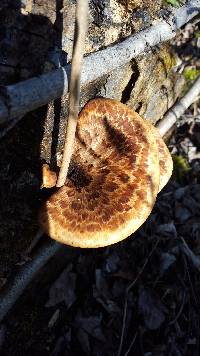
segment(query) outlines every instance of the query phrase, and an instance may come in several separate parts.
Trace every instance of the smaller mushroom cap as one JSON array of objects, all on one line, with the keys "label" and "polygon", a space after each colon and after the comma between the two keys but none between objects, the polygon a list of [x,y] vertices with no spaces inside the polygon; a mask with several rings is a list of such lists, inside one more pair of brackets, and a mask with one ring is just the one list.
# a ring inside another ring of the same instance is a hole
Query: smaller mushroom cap
[{"label": "smaller mushroom cap", "polygon": [[55,172],[50,170],[49,165],[47,164],[43,164],[42,167],[42,183],[41,188],[51,188],[55,186],[56,184],[57,176]]}]

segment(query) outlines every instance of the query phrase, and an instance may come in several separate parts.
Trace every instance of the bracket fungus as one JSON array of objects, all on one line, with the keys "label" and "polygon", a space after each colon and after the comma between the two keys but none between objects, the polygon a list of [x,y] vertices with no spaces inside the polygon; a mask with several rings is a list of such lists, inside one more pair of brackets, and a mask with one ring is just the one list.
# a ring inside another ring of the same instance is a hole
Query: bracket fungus
[{"label": "bracket fungus", "polygon": [[62,243],[76,247],[87,248],[102,247],[113,244],[128,237],[142,225],[152,211],[157,195],[170,178],[172,171],[172,160],[169,152],[158,131],[135,112],[125,105],[115,100],[99,98],[88,102],[82,110],[79,115],[74,146],[74,151],[65,185],[52,195],[41,208],[39,215],[39,222],[44,232],[54,239]]}]

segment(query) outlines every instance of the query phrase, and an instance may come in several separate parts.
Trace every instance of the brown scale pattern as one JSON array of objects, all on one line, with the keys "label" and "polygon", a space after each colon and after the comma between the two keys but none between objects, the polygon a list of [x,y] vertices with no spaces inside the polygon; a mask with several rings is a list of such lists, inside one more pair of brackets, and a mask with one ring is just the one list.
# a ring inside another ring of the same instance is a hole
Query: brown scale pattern
[{"label": "brown scale pattern", "polygon": [[162,151],[164,146],[159,149],[152,133],[151,128],[139,115],[124,105],[114,100],[108,99],[93,99],[84,107],[79,116],[77,128],[74,153],[65,185],[52,195],[40,212],[40,222],[43,230],[56,240],[73,246],[88,247],[97,247],[109,245],[125,238],[137,229],[146,219],[152,210],[159,187],[160,178],[159,174],[160,170],[158,154]]}]

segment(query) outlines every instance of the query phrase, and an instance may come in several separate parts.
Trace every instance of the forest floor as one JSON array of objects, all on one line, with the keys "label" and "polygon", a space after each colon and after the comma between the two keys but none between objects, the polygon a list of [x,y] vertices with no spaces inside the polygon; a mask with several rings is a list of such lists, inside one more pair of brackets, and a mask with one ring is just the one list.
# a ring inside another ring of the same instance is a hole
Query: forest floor
[{"label": "forest floor", "polygon": [[[200,283],[200,102],[196,102],[183,116],[167,144],[174,158],[174,174],[170,181],[158,197],[154,208],[148,220],[134,235],[122,242],[110,247],[93,250],[74,249],[66,247],[45,266],[14,307],[0,327],[0,347],[1,355],[50,355],[54,356],[81,355],[107,356],[114,355],[143,355],[147,356],[182,355],[196,356],[200,354],[200,299],[199,295]],[[37,211],[46,194],[41,192],[38,174],[40,132],[36,133],[36,125],[31,115],[31,120],[23,119],[0,143],[2,155],[0,165],[1,194],[0,205],[1,216],[0,235],[1,239],[0,256],[0,284],[3,285],[11,272],[29,258],[26,251],[37,228]],[[200,71],[200,36],[199,23],[190,23],[180,32],[173,44],[180,57],[180,62],[177,70],[184,71],[188,86]]]}]

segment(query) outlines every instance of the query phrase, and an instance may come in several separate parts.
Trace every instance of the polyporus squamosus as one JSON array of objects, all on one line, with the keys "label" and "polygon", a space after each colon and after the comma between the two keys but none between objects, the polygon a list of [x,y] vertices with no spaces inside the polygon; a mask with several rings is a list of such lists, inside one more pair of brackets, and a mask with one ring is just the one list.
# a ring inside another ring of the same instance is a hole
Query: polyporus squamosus
[{"label": "polyporus squamosus", "polygon": [[85,248],[93,248],[107,246],[127,238],[143,224],[151,212],[157,195],[170,178],[172,171],[172,160],[170,154],[157,129],[125,105],[115,100],[99,98],[88,102],[79,115],[77,127],[74,151],[70,166],[69,174],[64,186],[50,197],[40,211],[39,218],[41,227],[51,238],[68,245]]}]

